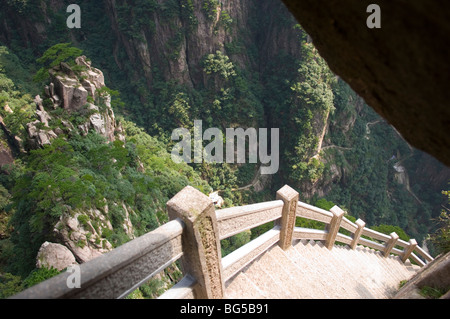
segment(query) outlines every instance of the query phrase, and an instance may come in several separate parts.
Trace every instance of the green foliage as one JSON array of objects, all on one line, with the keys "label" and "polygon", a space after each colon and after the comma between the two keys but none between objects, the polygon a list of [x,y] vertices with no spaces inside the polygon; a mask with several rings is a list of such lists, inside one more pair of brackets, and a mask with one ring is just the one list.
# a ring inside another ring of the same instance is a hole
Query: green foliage
[{"label": "green foliage", "polygon": [[[104,86],[101,88],[96,90],[95,95],[95,100],[93,101],[99,108],[99,110],[103,112],[106,111],[106,106],[107,102],[110,102],[111,108],[114,110],[121,110],[124,108],[125,104],[120,98],[120,92],[116,90],[113,90],[107,87],[108,86]],[[92,97],[88,96],[88,101]]]},{"label": "green foliage", "polygon": [[424,286],[420,288],[419,293],[424,297],[428,299],[438,299],[442,296],[447,292],[447,289],[430,287],[431,286]]},{"label": "green foliage", "polygon": [[0,185],[0,240],[3,238],[7,238],[9,235],[11,229],[10,228],[9,223],[10,215],[6,210],[10,204],[11,196],[8,190],[1,184]]},{"label": "green foliage", "polygon": [[305,60],[301,62],[295,82],[290,87],[293,93],[288,111],[290,115],[286,124],[294,133],[287,136],[289,148],[284,151],[286,157],[289,164],[287,168],[289,179],[295,186],[302,181],[316,181],[322,176],[324,169],[324,163],[313,157],[318,145],[318,137],[329,113],[334,111],[333,98],[333,93],[331,89],[334,80],[331,72],[324,61],[318,54],[314,48],[310,43],[303,42],[302,47]]},{"label": "green foliage", "polygon": [[203,179],[207,180],[209,185],[214,189],[219,190],[223,190],[230,189],[236,187],[236,183],[237,179],[235,172],[231,166],[225,163],[202,163],[202,169],[201,167],[202,175]]},{"label": "green foliage", "polygon": [[192,127],[194,123],[190,120],[189,116],[189,112],[190,108],[189,103],[186,98],[186,96],[184,93],[180,92],[175,97],[175,98],[172,103],[169,107],[168,111],[171,116],[172,116],[179,126],[180,127]]},{"label": "green foliage", "polygon": [[321,208],[328,211],[333,207],[336,205],[331,201],[326,200],[325,198],[322,198],[318,200],[314,203],[314,206]]},{"label": "green foliage", "polygon": [[219,5],[219,1],[217,0],[203,0],[203,11],[206,16],[208,20],[213,21],[216,19],[217,13],[217,8]]},{"label": "green foliage", "polygon": [[24,289],[24,287],[20,276],[15,276],[9,273],[4,273],[6,274],[0,274],[0,299],[5,299],[18,293]]},{"label": "green foliage", "polygon": [[179,59],[182,45],[183,43],[184,38],[184,34],[182,30],[177,30],[179,31],[175,32],[174,36],[167,41],[166,46],[168,50],[170,53],[168,57],[171,60],[176,61]]},{"label": "green foliage", "polygon": [[257,164],[248,163],[248,164],[240,166],[236,174],[237,179],[236,182],[240,187],[245,186],[251,183],[255,175],[256,171],[258,168]]},{"label": "green foliage", "polygon": [[[61,216],[76,211],[85,211],[91,208],[102,210],[107,203],[109,210],[109,217],[114,228],[114,232],[102,234],[114,245],[119,245],[128,239],[123,230],[122,224],[125,214],[121,202],[135,212],[131,217],[137,235],[145,233],[159,226],[166,218],[158,215],[158,211],[164,211],[166,201],[185,186],[190,184],[206,192],[210,189],[188,165],[174,163],[162,144],[131,123],[123,121],[122,125],[128,137],[127,145],[120,141],[109,143],[97,133],[91,132],[85,136],[74,135],[68,140],[64,137],[55,138],[51,144],[30,152],[22,169],[16,168],[17,177],[12,192],[13,207],[16,212],[10,221],[15,230],[10,237],[14,245],[14,255],[11,259],[11,271],[24,275],[31,270],[32,261],[24,264],[24,260],[32,260],[43,241],[50,239],[51,233],[47,230],[52,229]],[[84,225],[88,223],[88,215],[82,214],[78,219]],[[145,172],[140,169],[143,165]]]},{"label": "green foliage", "polygon": [[38,86],[34,83],[33,83],[30,70],[27,69],[23,62],[18,57],[18,56],[12,53],[11,50],[4,46],[0,46],[0,91],[4,91],[1,93],[9,92],[16,96],[19,95],[23,95],[26,93],[37,93],[39,90]]},{"label": "green foliage", "polygon": [[[437,219],[438,224],[438,228],[430,237],[432,243],[438,254],[441,253],[446,253],[450,251],[450,216],[448,208],[445,206],[440,215]],[[442,191],[442,194],[448,198],[448,202],[450,203],[450,191]]]},{"label": "green foliage", "polygon": [[399,288],[400,289],[409,281],[405,280],[401,280],[403,281],[400,281],[398,289]]},{"label": "green foliage", "polygon": [[317,221],[308,219],[306,218],[297,217],[296,219],[295,226],[298,227],[308,228],[322,230],[325,228],[325,224],[322,222]]},{"label": "green foliage", "polygon": [[21,138],[24,140],[26,135],[25,128],[25,124],[32,121],[34,114],[35,107],[31,97],[29,94],[23,94],[21,90],[24,89],[28,89],[32,90],[34,88],[32,85],[26,84],[29,79],[26,75],[26,71],[21,67],[18,57],[12,54],[4,47],[0,47],[0,116],[3,118],[3,122],[8,129],[12,134]]},{"label": "green foliage", "polygon": [[140,41],[144,41],[143,32],[144,29],[148,29],[152,33],[154,32],[155,26],[153,15],[160,7],[157,1],[153,0],[136,0],[132,1],[124,1],[120,4],[116,4],[117,16],[117,21],[119,29],[122,33],[132,39],[135,39]]},{"label": "green foliage", "polygon": [[222,257],[223,257],[242,246],[249,242],[251,238],[251,231],[249,230],[250,231],[245,231],[235,235],[227,239],[222,240],[221,243]]},{"label": "green foliage", "polygon": [[164,19],[169,20],[178,16],[180,11],[179,2],[178,0],[167,0],[165,1],[159,5],[159,12]]},{"label": "green foliage", "polygon": [[300,187],[306,183],[317,182],[323,175],[325,171],[325,166],[321,159],[316,156],[320,136],[330,113],[334,111],[332,87],[335,81],[333,75],[312,44],[305,41],[306,33],[297,25],[295,32],[299,34],[298,39],[294,39],[301,49],[300,56],[294,56],[285,52],[281,51],[269,60],[263,75],[264,90],[260,93],[264,96],[265,112],[269,116],[271,126],[280,128],[280,157],[280,172],[284,182],[295,187]]},{"label": "green foliage", "polygon": [[172,161],[171,156],[166,150],[164,144],[157,140],[156,138],[149,135],[132,123],[127,121],[123,121],[123,126],[128,137],[128,143],[132,144],[136,154],[143,163],[147,173],[154,178],[159,187],[154,187],[162,192],[167,200],[187,185],[191,185],[206,193],[212,189],[199,176],[191,167],[183,163],[178,164]]},{"label": "green foliage", "polygon": [[439,217],[438,220],[440,224],[440,228],[431,235],[431,240],[436,249],[438,253],[446,253],[450,251],[450,216],[448,212],[443,211]]},{"label": "green foliage", "polygon": [[398,226],[392,225],[387,225],[383,224],[381,225],[369,227],[372,229],[379,232],[389,235],[393,232],[394,232],[398,235],[401,240],[408,241],[410,240],[410,238],[403,229]]},{"label": "green foliage", "polygon": [[189,30],[193,30],[198,24],[198,20],[196,16],[195,15],[195,9],[194,5],[193,0],[181,0],[180,3],[182,16],[188,21],[189,25]]},{"label": "green foliage", "polygon": [[220,26],[221,24],[224,28],[224,29],[228,31],[231,30],[233,24],[233,20],[230,16],[226,11],[221,11],[219,20]]},{"label": "green foliage", "polygon": [[55,276],[61,273],[57,269],[53,268],[49,269],[45,267],[37,269],[36,269],[32,271],[24,281],[24,284],[26,288],[31,287],[37,284]]},{"label": "green foliage", "polygon": [[49,77],[48,70],[56,66],[60,65],[61,62],[65,62],[74,67],[74,59],[82,54],[83,52],[81,49],[71,46],[71,43],[60,43],[50,47],[40,58],[36,59],[39,64],[43,65],[41,69],[37,72],[34,78],[34,82],[43,82]]},{"label": "green foliage", "polygon": [[291,88],[296,93],[296,98],[301,100],[301,102],[316,109],[327,112],[334,110],[333,99],[334,96],[330,86],[334,81],[332,72],[329,69],[325,61],[318,54],[312,43],[308,43],[304,42],[302,47],[304,51],[303,54],[308,58],[300,66],[299,71],[299,82],[293,84]]},{"label": "green foliage", "polygon": [[[418,203],[417,199],[411,194],[412,188],[408,190],[405,185],[399,184],[395,176],[398,174],[393,167],[399,159],[392,159],[394,154],[402,159],[412,155],[412,152],[404,141],[385,123],[378,118],[376,114],[366,106],[362,104],[358,116],[351,111],[347,111],[349,103],[359,103],[354,101],[357,97],[346,89],[344,84],[340,83],[335,89],[338,93],[336,107],[338,111],[332,116],[329,132],[329,136],[334,144],[348,149],[332,149],[333,153],[328,153],[331,158],[337,162],[346,176],[331,191],[327,197],[337,203],[347,206],[353,215],[366,221],[368,225],[396,225],[405,230],[407,234],[420,241],[425,237],[431,224],[430,220],[432,208],[424,202]],[[339,122],[344,123],[354,121],[353,128],[343,136],[341,132],[343,127],[332,124]],[[429,191],[416,192],[421,197]],[[409,173],[413,172],[414,168],[406,166]],[[404,161],[401,165],[410,165]]]},{"label": "green foliage", "polygon": [[233,76],[236,76],[236,72],[235,72],[233,64],[230,60],[228,56],[224,55],[221,51],[216,51],[216,54],[208,54],[203,62],[203,67],[206,74],[218,74],[226,80]]}]

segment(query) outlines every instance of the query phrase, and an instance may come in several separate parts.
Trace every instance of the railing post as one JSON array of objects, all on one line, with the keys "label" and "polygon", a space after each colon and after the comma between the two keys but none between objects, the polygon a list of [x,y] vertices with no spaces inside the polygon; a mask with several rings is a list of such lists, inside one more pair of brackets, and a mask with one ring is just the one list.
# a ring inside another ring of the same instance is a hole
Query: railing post
[{"label": "railing post", "polygon": [[396,242],[398,241],[399,237],[395,232],[392,232],[390,235],[391,238],[390,239],[386,244],[386,247],[383,253],[384,257],[388,257],[390,254],[390,253],[395,246]]},{"label": "railing post", "polygon": [[356,247],[358,243],[361,236],[363,230],[366,224],[363,220],[359,219],[354,223],[358,226],[356,227],[358,227],[354,234],[352,243],[351,243],[350,247],[354,250]]},{"label": "railing post", "polygon": [[296,215],[296,211],[298,203],[299,197],[299,193],[287,185],[286,185],[276,192],[276,200],[282,200],[284,203],[282,211],[281,224],[280,239],[279,246],[284,250],[288,249],[292,244],[293,234],[295,225]]},{"label": "railing post", "polygon": [[224,289],[223,272],[221,258],[221,250],[216,216],[213,202],[205,195],[191,186],[187,186],[166,203],[170,219],[181,218],[186,226],[182,236],[183,253],[183,257],[181,258],[183,271],[185,275],[190,274],[196,279],[198,284],[194,290],[194,294],[197,299],[221,299],[224,295]]},{"label": "railing post", "polygon": [[344,212],[340,207],[336,206],[335,206],[330,209],[330,212],[332,212],[333,216],[329,224],[326,229],[327,229],[328,233],[327,238],[325,241],[325,246],[330,250],[331,250],[335,242],[336,237],[339,230],[342,219],[345,213]]},{"label": "railing post", "polygon": [[401,258],[403,262],[407,262],[406,261],[410,256],[416,247],[417,245],[417,241],[414,239],[410,239],[408,247],[406,247],[404,253]]}]

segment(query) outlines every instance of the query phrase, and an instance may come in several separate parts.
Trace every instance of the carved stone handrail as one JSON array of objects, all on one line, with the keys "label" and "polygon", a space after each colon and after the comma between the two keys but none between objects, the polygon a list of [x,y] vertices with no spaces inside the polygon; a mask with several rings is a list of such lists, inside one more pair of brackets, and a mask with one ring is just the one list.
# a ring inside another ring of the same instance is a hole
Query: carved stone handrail
[{"label": "carved stone handrail", "polygon": [[427,263],[432,261],[434,260],[432,256],[428,254],[425,250],[418,246],[417,246],[415,250],[413,250],[426,260]]},{"label": "carved stone handrail", "polygon": [[296,214],[297,217],[301,217],[321,222],[328,223],[330,222],[333,216],[334,215],[330,212],[325,210],[305,203],[299,201],[298,204]]},{"label": "carved stone handrail", "polygon": [[[408,242],[399,239],[395,232],[388,235],[384,234],[363,226],[364,222],[359,219],[355,224],[343,216],[338,228],[342,227],[350,232],[351,236],[338,233],[330,235],[327,230],[321,231],[312,231],[311,229],[297,228],[294,237],[298,239],[323,240],[328,240],[332,242],[337,241],[349,245],[354,249],[358,244],[382,251],[386,257],[392,253],[400,256],[403,262],[410,258],[416,263],[422,267],[434,259],[430,255],[417,245],[417,242],[413,239]],[[323,222],[328,226],[334,219],[329,215],[333,215],[333,210],[338,208],[333,207],[329,212],[307,204],[300,202],[299,201],[296,216]],[[385,243],[380,243],[360,236],[362,235]],[[415,252],[425,260],[420,259],[414,252]],[[400,249],[395,246],[404,248]]]},{"label": "carved stone handrail", "polygon": [[283,205],[282,199],[273,201],[242,206],[223,209],[216,211],[216,216],[219,228],[219,236],[220,240],[225,239],[241,232],[261,225],[274,220],[281,218]]},{"label": "carved stone handrail", "polygon": [[[323,241],[325,246],[331,250],[337,242],[349,245],[353,249],[361,245],[380,250],[385,257],[396,253],[404,262],[409,258],[422,267],[434,259],[419,246],[413,238],[408,242],[399,239],[395,232],[388,235],[366,228],[364,222],[359,219],[354,223],[347,219],[343,210],[336,205],[329,211],[298,201],[298,193],[287,185],[277,192],[277,200],[244,206],[223,209],[215,211],[214,205],[208,197],[190,186],[186,187],[173,197],[167,204],[168,211],[171,221],[154,230],[80,266],[81,288],[69,288],[67,281],[70,275],[66,272],[24,291],[12,298],[122,298],[180,258],[184,278],[159,298],[224,298],[225,283],[276,243],[285,250],[292,246],[293,241],[302,239]],[[272,221],[275,227],[222,258],[220,240]],[[295,227],[297,217],[323,222],[326,226],[323,230]],[[340,228],[350,231],[350,236],[339,232]]]},{"label": "carved stone handrail", "polygon": [[90,261],[80,265],[80,274],[81,284],[80,288],[69,288],[67,281],[71,273],[65,272],[28,289],[12,297],[19,299],[49,299],[72,298],[97,298],[114,299],[124,297],[145,282],[166,268],[183,255],[181,239],[185,225],[181,220],[176,219],[103,255]]},{"label": "carved stone handrail", "polygon": [[280,232],[281,228],[279,226],[275,226],[274,228],[268,231],[249,243],[237,249],[223,258],[222,263],[224,270],[224,280],[227,281],[258,257],[279,241]]}]

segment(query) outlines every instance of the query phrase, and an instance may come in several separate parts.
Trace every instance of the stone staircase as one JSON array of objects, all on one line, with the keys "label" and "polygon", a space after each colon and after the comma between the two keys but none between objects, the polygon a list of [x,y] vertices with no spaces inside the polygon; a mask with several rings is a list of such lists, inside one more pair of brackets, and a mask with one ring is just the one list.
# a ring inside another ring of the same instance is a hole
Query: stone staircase
[{"label": "stone staircase", "polygon": [[[215,210],[214,204],[209,197],[192,187],[187,186],[166,203],[171,221],[113,250],[74,268],[74,272],[67,271],[11,297],[15,299],[35,298],[46,299],[77,298],[124,298],[141,285],[180,259],[184,277],[158,298],[163,299],[252,299],[269,298],[297,299],[392,298],[397,291],[401,281],[409,279],[421,268],[435,260],[413,240],[404,241],[394,232],[388,235],[369,229],[360,218],[354,222],[346,218],[343,210],[336,206],[327,211],[300,201],[298,192],[286,185],[277,192],[276,200],[248,205]],[[220,241],[268,222],[274,222],[274,227],[225,256],[221,255]],[[323,230],[295,226],[297,217],[324,223]],[[80,283],[75,289],[71,283],[75,278]],[[444,277],[448,276],[444,269]]]},{"label": "stone staircase", "polygon": [[344,299],[348,298],[357,299],[375,299],[390,298],[398,291],[400,282],[411,278],[421,267],[413,265],[408,261],[404,264],[399,257],[392,255],[385,258],[381,252],[358,245],[354,251],[347,245],[334,245],[332,250],[327,249],[322,242],[299,240],[286,250],[282,250],[278,245],[274,245],[233,277],[226,282],[225,297],[232,299],[248,298],[253,299],[269,298],[274,299],[280,298],[285,299],[300,298],[307,299]]}]

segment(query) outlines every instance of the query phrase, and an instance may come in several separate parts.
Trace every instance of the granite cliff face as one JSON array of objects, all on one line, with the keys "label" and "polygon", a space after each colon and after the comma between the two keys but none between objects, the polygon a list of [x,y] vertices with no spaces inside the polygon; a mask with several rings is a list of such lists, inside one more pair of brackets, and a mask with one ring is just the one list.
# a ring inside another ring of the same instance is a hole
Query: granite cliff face
[{"label": "granite cliff face", "polygon": [[[111,98],[108,94],[99,95],[100,90],[105,87],[103,72],[91,66],[84,56],[78,57],[75,61],[78,66],[84,67],[83,71],[77,74],[71,69],[69,65],[63,62],[57,67],[53,68],[49,71],[51,78],[49,85],[45,86],[45,95],[41,98],[38,94],[35,98],[37,120],[27,124],[27,130],[32,147],[41,147],[46,144],[50,144],[52,139],[66,131],[79,130],[81,134],[86,135],[91,128],[111,142],[115,140],[117,136],[120,140],[125,138],[120,134],[121,128],[116,126],[115,116],[110,103]],[[79,113],[84,116],[89,113],[88,120],[80,124],[76,128],[68,121],[61,120],[62,125],[55,128],[49,128],[49,121],[53,119],[44,108],[44,102],[49,110],[55,110],[61,107],[67,114]],[[93,104],[96,99],[100,106]]]},{"label": "granite cliff face", "polygon": [[[189,0],[175,1],[153,0],[145,4],[125,0],[115,1],[109,0],[93,5],[86,1],[79,1],[82,12],[82,29],[66,29],[64,23],[66,3],[60,0],[38,1],[38,5],[27,5],[25,9],[18,10],[14,4],[6,6],[3,13],[5,17],[0,35],[0,41],[7,44],[17,40],[22,47],[37,48],[56,36],[54,28],[59,28],[62,34],[68,34],[73,42],[80,44],[92,36],[91,32],[107,32],[105,39],[113,39],[110,47],[104,47],[103,56],[111,56],[118,68],[128,75],[129,80],[143,80],[149,89],[153,83],[156,67],[166,81],[175,80],[180,84],[196,87],[205,85],[206,77],[201,71],[201,61],[206,55],[220,50],[226,51],[240,67],[245,68],[251,65],[263,68],[276,55],[282,51],[295,56],[299,56],[299,42],[291,40],[299,33],[292,29],[293,21],[280,1],[253,1],[233,0],[221,2],[215,0],[195,1]],[[105,22],[107,31],[94,29],[100,22]],[[255,60],[255,50],[261,51],[261,59]],[[92,15],[101,15],[101,21],[93,21]],[[271,13],[265,16],[258,16],[258,10]],[[132,65],[133,69],[127,68],[128,61]]]}]

